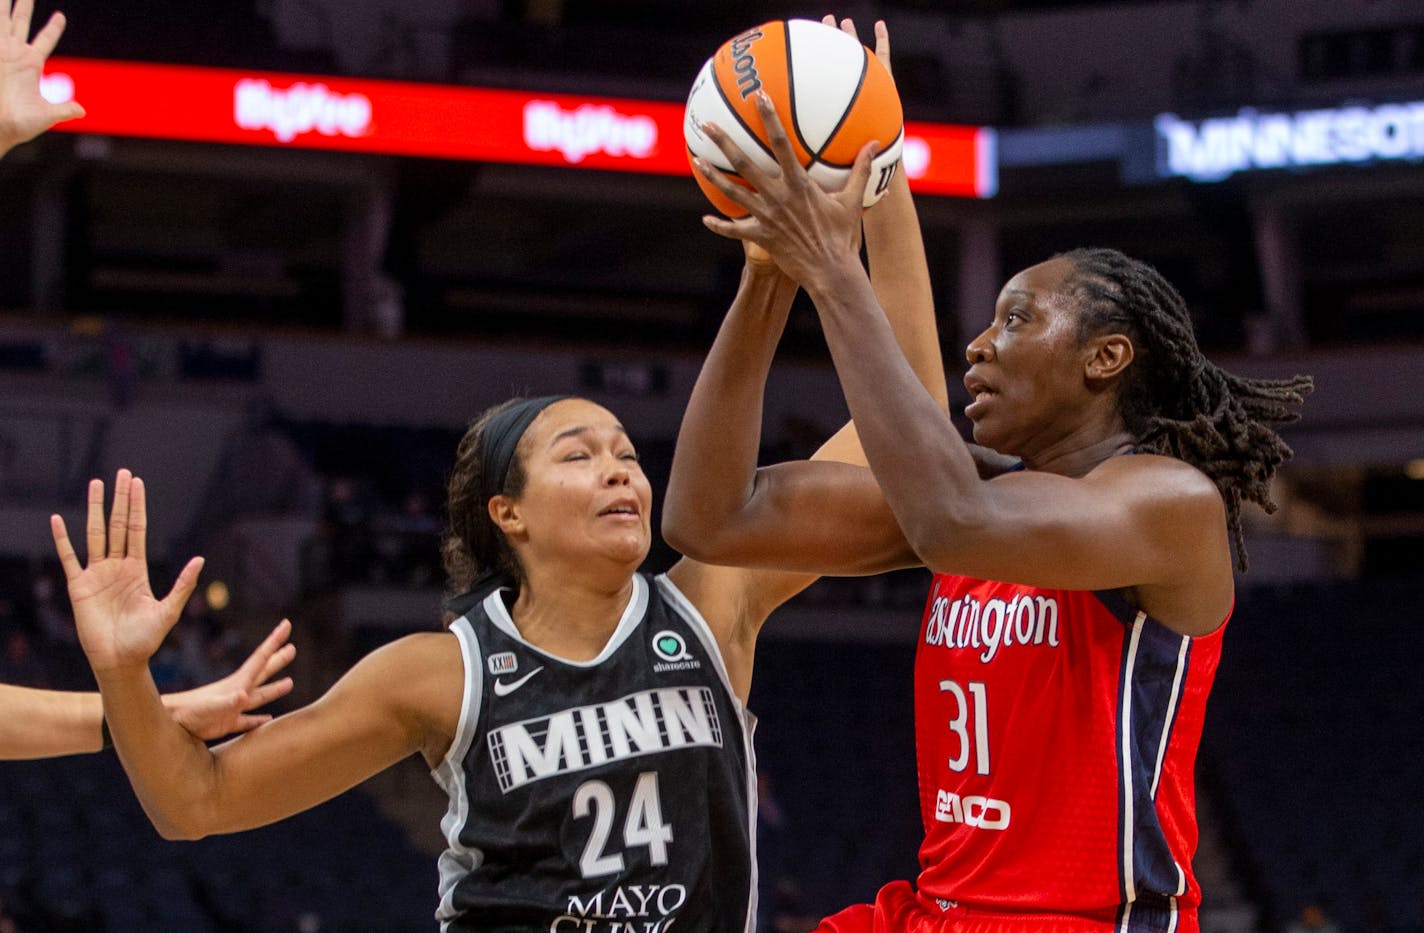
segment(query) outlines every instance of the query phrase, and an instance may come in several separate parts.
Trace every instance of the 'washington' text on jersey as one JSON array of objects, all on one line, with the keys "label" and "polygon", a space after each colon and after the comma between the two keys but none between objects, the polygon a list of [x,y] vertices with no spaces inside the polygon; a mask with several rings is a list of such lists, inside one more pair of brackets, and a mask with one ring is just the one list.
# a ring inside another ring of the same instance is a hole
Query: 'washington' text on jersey
[{"label": "'washington' text on jersey", "polygon": [[1058,648],[1059,605],[1056,597],[1024,593],[1006,601],[996,597],[983,602],[969,593],[955,600],[940,596],[933,600],[924,630],[925,645],[962,649],[969,648],[980,649],[979,661],[990,663],[1001,648],[1013,645],[1043,645]]},{"label": "'washington' text on jersey", "polygon": [[488,747],[501,790],[505,793],[530,782],[615,761],[684,746],[722,746],[722,729],[712,691],[704,687],[676,687],[641,691],[611,702],[570,708],[545,717],[509,724],[489,732]]}]

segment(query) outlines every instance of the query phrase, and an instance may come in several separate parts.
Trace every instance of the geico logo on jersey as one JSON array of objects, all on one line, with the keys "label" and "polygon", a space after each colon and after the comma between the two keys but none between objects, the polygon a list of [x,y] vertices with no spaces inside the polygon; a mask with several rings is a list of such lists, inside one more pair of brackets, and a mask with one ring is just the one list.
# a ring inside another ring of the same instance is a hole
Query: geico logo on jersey
[{"label": "geico logo on jersey", "polygon": [[996,597],[982,603],[975,596],[967,594],[960,599],[936,598],[931,604],[924,635],[926,645],[962,649],[980,649],[979,660],[984,663],[992,661],[1002,647],[1036,645],[1058,646],[1059,603],[1056,597],[1021,593],[1007,602]]},{"label": "geico logo on jersey", "polygon": [[575,707],[544,717],[511,724],[492,730],[486,738],[500,788],[505,793],[529,782],[660,751],[689,746],[722,746],[722,730],[711,688],[704,687],[677,687],[642,691],[608,703]]},{"label": "geico logo on jersey", "polygon": [[655,933],[672,926],[673,915],[687,901],[687,890],[682,884],[662,885],[651,884],[619,886],[587,897],[571,896],[565,916],[557,918],[550,924],[550,933]]},{"label": "geico logo on jersey", "polygon": [[937,792],[935,819],[942,822],[963,824],[970,827],[991,830],[1002,830],[1008,827],[1011,815],[1010,805],[1005,801],[974,795],[962,796],[942,789]]}]

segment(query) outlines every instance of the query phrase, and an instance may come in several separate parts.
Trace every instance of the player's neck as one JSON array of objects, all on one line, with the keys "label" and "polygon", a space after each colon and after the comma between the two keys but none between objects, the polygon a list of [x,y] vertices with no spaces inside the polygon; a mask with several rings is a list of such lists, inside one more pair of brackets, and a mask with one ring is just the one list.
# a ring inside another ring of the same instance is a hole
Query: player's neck
[{"label": "player's neck", "polygon": [[1072,477],[1082,477],[1111,457],[1132,451],[1134,444],[1133,438],[1115,411],[1099,418],[1092,418],[1045,444],[1038,450],[1021,455],[1025,468]]},{"label": "player's neck", "polygon": [[588,661],[600,653],[617,627],[633,595],[633,579],[628,575],[617,581],[590,581],[566,577],[556,579],[551,575],[534,574],[521,589],[510,615],[521,634],[530,644],[559,657],[574,661]]}]

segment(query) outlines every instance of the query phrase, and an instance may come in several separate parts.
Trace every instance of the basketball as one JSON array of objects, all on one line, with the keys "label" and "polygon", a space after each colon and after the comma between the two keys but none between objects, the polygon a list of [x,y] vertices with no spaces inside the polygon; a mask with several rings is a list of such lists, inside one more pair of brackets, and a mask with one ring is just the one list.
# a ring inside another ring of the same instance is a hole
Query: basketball
[{"label": "basketball", "polygon": [[[725,42],[703,66],[691,88],[685,112],[684,135],[690,158],[700,156],[738,184],[744,184],[719,148],[701,129],[703,122],[717,123],[746,154],[768,170],[776,170],[775,159],[756,111],[755,94],[762,89],[770,96],[800,163],[819,184],[833,191],[845,185],[857,152],[872,139],[880,143],[862,203],[867,207],[880,200],[899,167],[903,137],[903,110],[890,74],[872,52],[855,38],[835,27],[811,20],[768,21]],[[698,172],[694,177],[714,207],[731,218],[747,213],[719,192]]]}]

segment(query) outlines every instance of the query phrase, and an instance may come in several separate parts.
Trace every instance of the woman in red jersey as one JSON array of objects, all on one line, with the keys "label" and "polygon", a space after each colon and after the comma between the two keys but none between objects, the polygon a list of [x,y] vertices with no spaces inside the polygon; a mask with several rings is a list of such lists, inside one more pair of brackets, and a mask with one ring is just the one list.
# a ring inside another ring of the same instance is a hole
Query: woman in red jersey
[{"label": "woman in red jersey", "polygon": [[[781,170],[761,172],[714,127],[707,128],[752,189],[731,185],[706,164],[698,169],[750,214],[744,219],[704,218],[715,233],[756,243],[813,298],[870,468],[802,463],[755,469],[757,423],[743,416],[761,397],[768,364],[754,372],[729,366],[730,359],[768,360],[782,323],[727,318],[682,425],[663,527],[673,546],[701,560],[813,571],[844,565],[853,550],[881,569],[922,563],[935,573],[917,648],[915,687],[921,812],[926,830],[918,882],[887,885],[874,905],[855,906],[825,921],[826,931],[1195,930],[1200,891],[1190,869],[1196,839],[1192,772],[1205,706],[1234,598],[1232,542],[1245,569],[1239,513],[1243,498],[1270,508],[1268,481],[1290,452],[1275,430],[1312,388],[1307,377],[1272,383],[1227,374],[1201,356],[1182,297],[1152,268],[1108,249],[1076,250],[1022,271],[1004,285],[987,328],[968,344],[966,381],[976,442],[1020,459],[1024,468],[984,481],[953,424],[916,383],[890,335],[855,253],[859,193],[868,176],[868,146],[843,192],[825,193],[799,167],[769,101],[759,103]],[[884,548],[886,512],[904,533]]]}]

